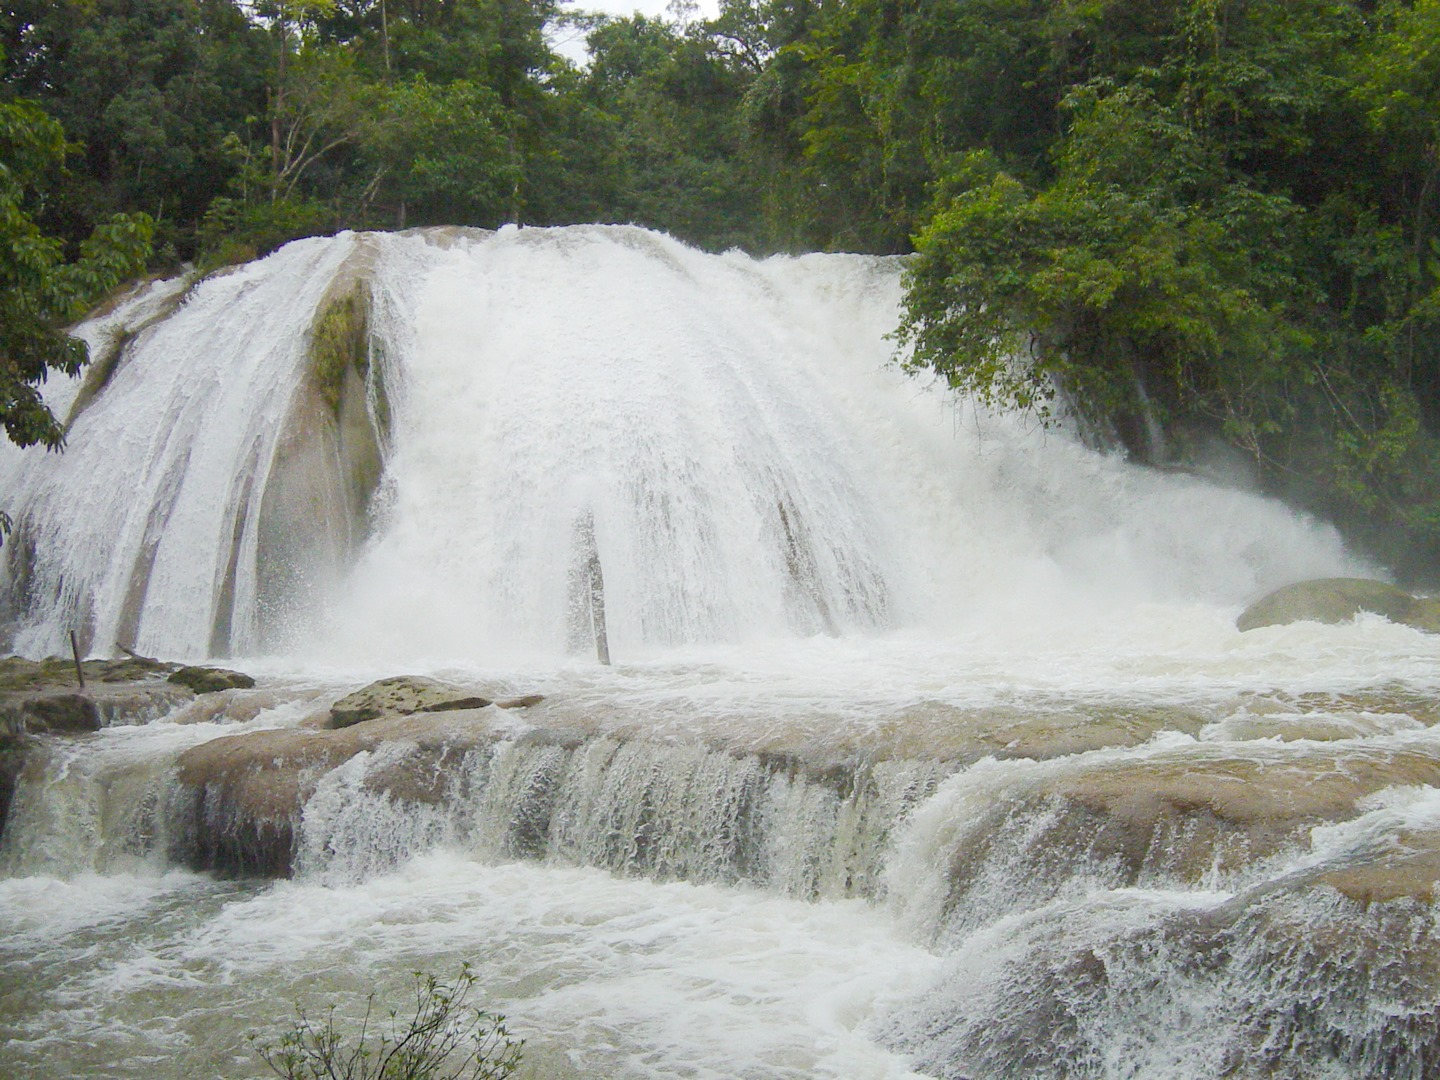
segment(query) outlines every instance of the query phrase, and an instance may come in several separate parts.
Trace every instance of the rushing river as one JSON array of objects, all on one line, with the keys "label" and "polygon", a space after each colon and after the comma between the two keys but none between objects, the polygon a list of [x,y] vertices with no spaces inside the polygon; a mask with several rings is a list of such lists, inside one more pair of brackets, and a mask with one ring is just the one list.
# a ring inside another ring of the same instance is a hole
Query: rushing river
[{"label": "rushing river", "polygon": [[[265,1076],[247,1036],[272,1037],[298,1004],[357,1023],[369,995],[403,1001],[411,971],[475,970],[483,997],[527,1043],[523,1075],[540,1078],[1428,1077],[1440,1068],[1440,953],[1433,898],[1440,857],[1440,652],[1432,636],[1374,617],[1237,631],[1235,615],[1266,590],[1307,577],[1375,574],[1331,530],[1225,478],[1142,470],[1023,420],[980,413],[897,371],[891,363],[901,267],[873,258],[708,256],[634,228],[340,235],[301,243],[198,285],[157,282],[83,328],[109,378],[52,385],[46,398],[72,421],[64,456],[0,452],[0,491],[11,518],[0,606],[11,648],[30,657],[62,652],[75,628],[90,650],[222,661],[258,676],[258,688],[203,698],[157,721],[38,741],[17,791],[0,852],[0,1074],[31,1078]],[[289,879],[195,870],[180,808],[184,764],[216,738],[281,736],[323,723],[333,700],[375,678],[424,673],[493,697],[544,695],[532,708],[459,713],[437,794],[413,795],[416,737],[392,738],[304,776]],[[308,343],[338,298],[358,289],[368,311],[365,354],[327,398]],[[613,664],[596,663],[597,597]]]}]

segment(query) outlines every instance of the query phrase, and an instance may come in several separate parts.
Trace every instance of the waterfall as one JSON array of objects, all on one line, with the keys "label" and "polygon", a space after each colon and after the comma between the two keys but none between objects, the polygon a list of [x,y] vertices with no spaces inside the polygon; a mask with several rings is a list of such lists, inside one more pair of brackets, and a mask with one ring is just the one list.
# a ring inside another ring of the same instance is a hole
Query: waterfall
[{"label": "waterfall", "polygon": [[[73,629],[93,656],[125,647],[166,658],[229,657],[260,683],[121,716],[117,704],[94,733],[0,739],[19,775],[0,844],[0,1074],[138,1080],[164,1070],[251,1080],[248,1034],[272,1029],[290,1001],[351,1028],[419,969],[448,974],[463,960],[527,1044],[530,1076],[627,1080],[1004,1080],[1008,1078],[1425,1077],[1440,1069],[1436,880],[1440,880],[1440,660],[1433,637],[1375,616],[1238,631],[1234,617],[1257,593],[1299,578],[1370,573],[1330,528],[1275,501],[1195,475],[1145,470],[1020,417],[991,414],[903,374],[892,361],[902,261],[873,257],[705,255],[641,228],[588,226],[343,235],[302,241],[224,274],[147,284],[79,328],[96,358],[87,375],[45,388],[69,435],[62,456],[0,448],[0,506],[16,523],[0,554],[0,636],[28,657],[64,651]],[[404,672],[454,695],[442,712],[391,713],[335,729],[330,706],[368,683]]]},{"label": "waterfall", "polygon": [[[78,396],[63,455],[0,453],[5,508],[17,524],[0,580],[15,650],[32,655],[59,651],[73,628],[100,654],[122,645],[169,657],[281,652],[420,661],[495,654],[557,656],[593,634],[576,624],[576,570],[601,565],[608,644],[618,657],[679,645],[979,623],[1005,611],[1054,615],[1154,600],[1235,603],[1286,579],[1354,568],[1332,531],[1264,500],[1193,479],[1151,476],[1008,418],[978,417],[977,436],[956,434],[963,416],[889,365],[899,293],[898,261],[852,256],[752,259],[707,256],[633,227],[333,237],[294,243],[264,260],[191,285],[139,296],[81,330],[112,358],[85,388],[55,387],[57,407]],[[349,289],[365,311],[364,356],[325,387],[313,355],[327,306]]]}]

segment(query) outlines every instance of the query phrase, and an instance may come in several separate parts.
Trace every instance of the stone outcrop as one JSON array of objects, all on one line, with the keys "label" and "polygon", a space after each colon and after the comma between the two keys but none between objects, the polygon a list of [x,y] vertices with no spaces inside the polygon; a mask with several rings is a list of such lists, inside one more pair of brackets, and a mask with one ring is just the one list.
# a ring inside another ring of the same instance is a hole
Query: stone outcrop
[{"label": "stone outcrop", "polygon": [[385,767],[366,774],[366,787],[404,802],[429,805],[441,801],[464,772],[457,766],[466,754],[495,740],[485,713],[458,710],[379,717],[336,729],[288,728],[249,732],[218,738],[186,750],[176,762],[180,828],[173,854],[193,867],[243,875],[287,876],[291,872],[297,827],[304,806],[325,774],[359,754],[389,745],[394,751]]},{"label": "stone outcrop", "polygon": [[[369,282],[376,255],[374,243],[362,237],[328,288],[310,331],[310,371],[294,389],[267,476],[257,522],[257,601],[261,644],[270,647],[287,645],[286,628],[304,620],[348,567],[369,529],[369,503],[380,482],[389,424],[389,404],[381,365],[372,370],[367,327]],[[226,593],[210,645],[212,653],[222,656],[230,647],[233,595],[233,589]]]},{"label": "stone outcrop", "polygon": [[1236,625],[1242,631],[1302,621],[1333,623],[1345,622],[1362,612],[1372,612],[1393,621],[1431,632],[1440,632],[1440,598],[1418,597],[1383,581],[1355,578],[1328,578],[1300,582],[1277,589],[1249,606],[1238,618]]},{"label": "stone outcrop", "polygon": [[[1274,857],[1308,848],[1313,828],[1354,819],[1359,801],[1385,789],[1440,787],[1440,759],[1420,750],[1338,750],[1333,746],[1301,746],[1247,757],[1188,750],[1144,760],[1104,760],[1018,769],[983,796],[987,807],[956,839],[951,854],[949,909],[958,912],[975,903],[995,880],[1024,878],[1037,899],[1062,890],[1072,874],[1100,875],[1109,887],[1197,887],[1212,875],[1245,872]],[[1314,879],[1356,899],[1390,899],[1402,895],[1428,897],[1434,889],[1434,841],[1427,840],[1412,851]]]},{"label": "stone outcrop", "polygon": [[112,725],[144,723],[155,720],[195,697],[193,690],[165,678],[180,666],[133,655],[121,660],[85,660],[80,667],[86,684],[81,688],[72,659],[50,658],[38,661],[15,657],[0,660],[0,834],[4,830],[15,785],[37,735],[84,735]]},{"label": "stone outcrop", "polygon": [[376,681],[338,700],[331,708],[329,726],[338,729],[386,716],[401,716],[421,712],[436,712],[483,708],[492,704],[491,700],[467,692],[434,679],[414,676],[397,676]]},{"label": "stone outcrop", "polygon": [[503,709],[521,709],[537,705],[544,700],[543,695],[533,694],[497,701],[432,678],[413,676],[395,676],[376,681],[336,701],[330,711],[329,728],[338,729],[386,716],[402,716],[418,713],[431,713],[484,708],[494,704]]},{"label": "stone outcrop", "polygon": [[186,687],[198,694],[212,693],[230,689],[249,689],[255,687],[255,680],[247,674],[222,668],[199,666],[184,666],[168,675],[168,682]]},{"label": "stone outcrop", "polygon": [[79,687],[73,661],[54,658],[36,661],[13,657],[0,661],[0,724],[10,735],[43,734],[74,734],[92,732],[113,724],[142,723],[155,719],[193,697],[189,688],[167,682],[165,677],[179,667],[144,658],[117,660],[88,660],[81,664],[86,686]]}]

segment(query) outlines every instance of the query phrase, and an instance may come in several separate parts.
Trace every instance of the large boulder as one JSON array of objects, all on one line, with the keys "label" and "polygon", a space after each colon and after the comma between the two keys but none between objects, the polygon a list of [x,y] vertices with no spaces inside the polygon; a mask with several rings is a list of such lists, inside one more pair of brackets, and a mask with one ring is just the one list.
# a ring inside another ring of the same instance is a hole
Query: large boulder
[{"label": "large boulder", "polygon": [[464,757],[498,738],[490,726],[447,712],[382,717],[339,730],[298,727],[244,732],[214,739],[184,751],[178,758],[172,804],[178,820],[170,855],[196,868],[242,875],[286,876],[291,873],[299,824],[306,804],[326,774],[361,753],[389,748],[384,760],[365,772],[364,788],[410,807],[442,803],[453,784],[465,782]]},{"label": "large boulder", "polygon": [[1432,632],[1440,632],[1440,598],[1417,598],[1404,590],[1382,581],[1356,578],[1329,578],[1304,581],[1280,588],[1250,605],[1239,617],[1236,624],[1241,631],[1302,621],[1312,621],[1331,624],[1345,622],[1363,611],[1378,614],[1392,621]]},{"label": "large boulder", "polygon": [[337,729],[385,716],[402,716],[417,713],[483,708],[491,705],[492,701],[434,679],[415,676],[397,676],[376,681],[336,701],[331,710],[329,727]]}]

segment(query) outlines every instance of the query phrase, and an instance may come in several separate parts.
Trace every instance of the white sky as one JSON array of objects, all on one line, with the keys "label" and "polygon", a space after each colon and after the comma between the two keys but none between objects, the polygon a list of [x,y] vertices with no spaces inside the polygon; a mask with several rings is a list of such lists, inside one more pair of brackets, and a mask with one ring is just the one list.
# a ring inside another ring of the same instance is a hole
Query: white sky
[{"label": "white sky", "polygon": [[[599,12],[623,16],[637,13],[652,17],[664,15],[670,0],[571,0],[564,4],[563,10],[574,12]],[[567,30],[552,37],[552,43],[558,52],[578,63],[585,59],[583,32]],[[719,0],[697,0],[701,18],[709,18],[718,13]]]}]

